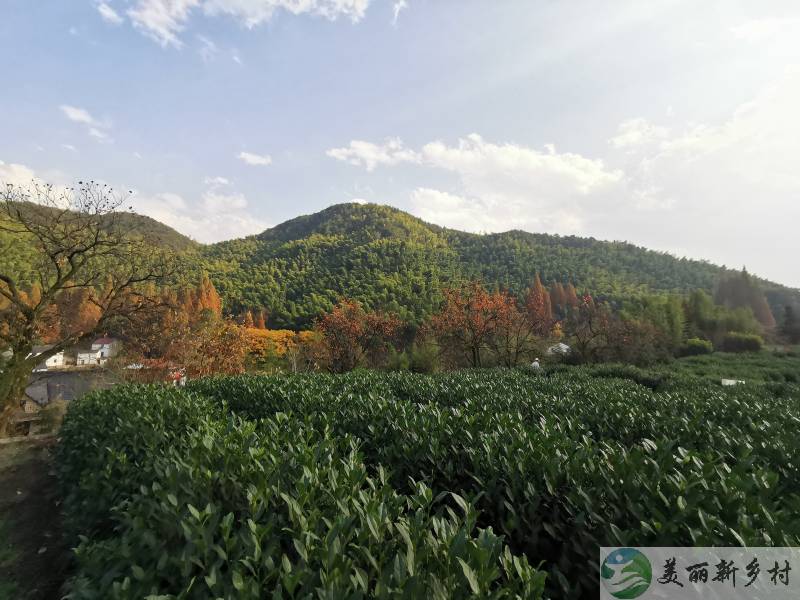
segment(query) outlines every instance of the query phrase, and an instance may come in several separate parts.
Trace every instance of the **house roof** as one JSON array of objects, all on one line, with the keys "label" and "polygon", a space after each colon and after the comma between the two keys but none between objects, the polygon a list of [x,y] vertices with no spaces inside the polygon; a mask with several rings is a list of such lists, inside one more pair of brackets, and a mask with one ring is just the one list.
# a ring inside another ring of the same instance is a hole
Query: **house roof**
[{"label": "house roof", "polygon": [[117,340],[113,339],[115,338],[105,337],[106,336],[99,338],[94,341],[93,344],[97,344],[106,345],[114,343]]},{"label": "house roof", "polygon": [[53,343],[48,345],[34,345],[31,350],[31,356],[37,356],[49,350],[53,347]]}]

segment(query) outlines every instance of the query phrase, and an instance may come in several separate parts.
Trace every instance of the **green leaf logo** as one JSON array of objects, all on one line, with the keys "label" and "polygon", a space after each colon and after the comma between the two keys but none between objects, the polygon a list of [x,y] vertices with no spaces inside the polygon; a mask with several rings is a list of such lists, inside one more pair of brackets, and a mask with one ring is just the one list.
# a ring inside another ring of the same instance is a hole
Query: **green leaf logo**
[{"label": "green leaf logo", "polygon": [[630,548],[620,548],[608,554],[601,567],[601,579],[606,590],[613,596],[620,599],[632,599],[637,598],[647,591],[652,581],[652,567],[646,556],[636,549]]}]

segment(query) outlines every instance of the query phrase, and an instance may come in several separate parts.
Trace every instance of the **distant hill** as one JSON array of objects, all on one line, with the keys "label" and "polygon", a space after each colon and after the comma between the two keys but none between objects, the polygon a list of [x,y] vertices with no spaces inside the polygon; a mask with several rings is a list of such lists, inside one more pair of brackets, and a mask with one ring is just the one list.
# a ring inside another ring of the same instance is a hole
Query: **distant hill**
[{"label": "distant hill", "polygon": [[[684,293],[698,288],[711,292],[717,282],[728,270],[707,262],[684,259],[620,242],[608,242],[587,238],[515,231],[488,235],[466,233],[434,226],[398,209],[380,205],[351,203],[332,206],[318,213],[289,220],[258,235],[201,247],[198,253],[231,312],[250,307],[268,309],[272,327],[304,327],[343,296],[357,299],[371,307],[394,311],[408,320],[419,322],[439,304],[441,287],[472,277],[519,292],[529,286],[537,271],[546,283],[571,281],[579,288],[612,300],[645,293],[668,292]],[[783,304],[800,302],[800,292],[771,282],[759,280],[776,315],[781,314]]]},{"label": "distant hill", "polygon": [[[227,312],[236,313],[248,308],[267,309],[270,327],[300,328],[309,326],[320,313],[328,310],[343,296],[357,299],[369,307],[395,312],[406,320],[418,323],[438,307],[442,288],[464,280],[478,278],[486,283],[521,292],[531,284],[537,271],[546,284],[572,282],[579,289],[613,301],[648,293],[670,292],[683,293],[699,288],[712,292],[720,278],[730,271],[707,262],[684,259],[620,242],[608,242],[587,238],[515,231],[486,235],[462,232],[429,224],[402,211],[381,204],[337,204],[315,214],[297,217],[254,236],[203,246],[152,218],[131,213],[122,215],[154,244],[165,246],[185,255],[188,271],[181,272],[180,281],[193,282],[206,270],[222,296]],[[0,272],[13,272],[22,283],[32,282],[33,248],[0,229]],[[800,309],[800,291],[759,279],[775,316],[779,318],[788,302]]]},{"label": "distant hill", "polygon": [[[155,245],[166,247],[181,253],[193,253],[200,248],[199,244],[164,224],[149,217],[132,213],[119,213],[118,216],[124,227],[135,231],[137,235],[143,236]],[[16,279],[24,284],[31,284],[34,277],[33,270],[36,259],[36,254],[32,245],[24,243],[19,235],[13,234],[2,230],[3,219],[0,215],[0,272],[10,273],[14,275]]]}]

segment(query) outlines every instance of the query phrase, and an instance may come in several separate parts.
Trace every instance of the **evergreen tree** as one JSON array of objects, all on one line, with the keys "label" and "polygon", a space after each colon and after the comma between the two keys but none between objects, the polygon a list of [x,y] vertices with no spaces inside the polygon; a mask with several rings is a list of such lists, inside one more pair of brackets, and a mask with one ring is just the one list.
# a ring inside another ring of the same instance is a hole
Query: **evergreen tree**
[{"label": "evergreen tree", "polygon": [[793,306],[787,304],[784,309],[784,319],[781,331],[787,341],[792,344],[800,343],[800,322],[795,313]]}]

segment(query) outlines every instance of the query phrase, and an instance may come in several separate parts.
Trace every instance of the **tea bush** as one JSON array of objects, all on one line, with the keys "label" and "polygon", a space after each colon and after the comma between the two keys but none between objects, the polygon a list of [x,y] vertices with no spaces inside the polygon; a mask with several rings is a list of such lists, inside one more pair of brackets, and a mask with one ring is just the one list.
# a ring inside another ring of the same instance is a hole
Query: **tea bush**
[{"label": "tea bush", "polygon": [[[394,485],[401,490],[407,481],[423,481],[435,490],[453,490],[474,500],[480,511],[480,523],[504,534],[513,551],[524,553],[532,562],[547,561],[553,596],[573,598],[597,595],[596,556],[600,545],[794,545],[800,538],[800,523],[794,516],[800,509],[797,430],[800,400],[797,388],[778,398],[765,386],[728,389],[686,378],[662,393],[622,378],[624,371],[600,372],[588,367],[542,377],[522,371],[471,371],[425,378],[401,373],[275,378],[244,377],[196,382],[192,387],[198,392],[229,401],[231,409],[251,419],[290,409],[298,418],[307,417],[315,428],[360,438],[367,463],[388,468]],[[641,381],[641,372],[626,373]]]},{"label": "tea bush", "polygon": [[545,579],[523,557],[515,556],[491,530],[478,527],[476,509],[458,495],[437,496],[423,483],[410,482],[407,495],[394,491],[383,468],[367,473],[354,438],[311,426],[309,421],[279,413],[254,423],[223,414],[200,395],[156,387],[131,387],[100,393],[74,403],[65,426],[59,455],[59,471],[66,493],[65,509],[75,531],[84,530],[77,552],[78,572],[70,584],[69,598],[417,598],[541,598]]},{"label": "tea bush", "polygon": [[724,388],[689,374],[605,366],[536,372],[525,370],[476,370],[427,376],[404,372],[215,378],[193,381],[186,392],[159,388],[119,388],[76,402],[68,413],[59,457],[72,530],[84,532],[71,596],[75,598],[204,597],[542,597],[545,574],[529,566],[543,564],[548,574],[546,596],[556,598],[596,597],[598,547],[616,545],[800,545],[800,387],[784,382]]}]

